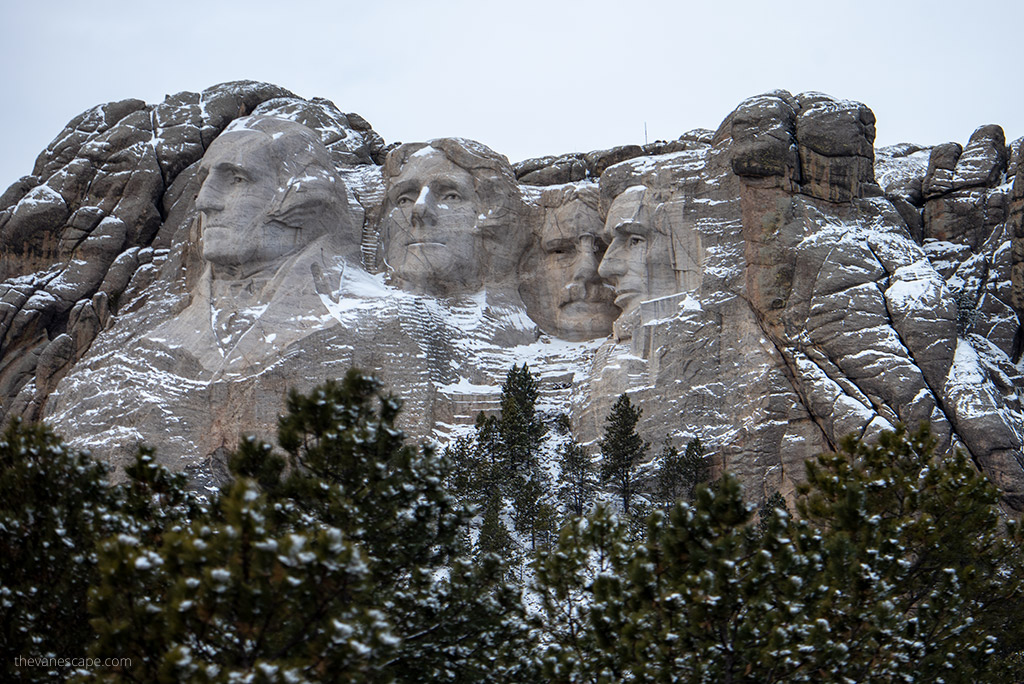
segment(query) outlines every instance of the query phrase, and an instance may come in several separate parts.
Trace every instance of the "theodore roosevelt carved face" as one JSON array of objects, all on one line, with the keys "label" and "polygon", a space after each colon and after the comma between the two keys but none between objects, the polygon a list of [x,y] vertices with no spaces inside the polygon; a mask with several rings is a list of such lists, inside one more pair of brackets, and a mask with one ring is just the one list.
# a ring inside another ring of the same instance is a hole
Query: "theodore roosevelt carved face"
[{"label": "theodore roosevelt carved face", "polygon": [[460,139],[440,139],[424,143],[402,145],[389,153],[384,169],[386,191],[382,231],[382,245],[385,264],[400,286],[427,294],[444,295],[478,291],[486,282],[510,277],[529,237],[518,225],[520,195],[507,159],[478,143]]},{"label": "theodore roosevelt carved face", "polygon": [[569,188],[548,190],[542,195],[541,204],[545,210],[544,219],[522,268],[520,291],[529,315],[546,332],[571,341],[599,338],[609,334],[619,310],[613,303],[614,291],[598,274],[598,267],[607,245],[604,239],[602,222],[597,209],[598,198],[596,188]]},{"label": "theodore roosevelt carved face", "polygon": [[331,233],[345,242],[358,243],[358,232],[349,210],[344,185],[336,176],[329,153],[314,132],[295,122],[268,117],[248,117],[235,122],[211,144],[201,163],[200,172],[204,179],[195,206],[202,214],[201,251],[204,260],[214,266],[214,277],[242,277],[265,269],[281,261],[323,235]]}]

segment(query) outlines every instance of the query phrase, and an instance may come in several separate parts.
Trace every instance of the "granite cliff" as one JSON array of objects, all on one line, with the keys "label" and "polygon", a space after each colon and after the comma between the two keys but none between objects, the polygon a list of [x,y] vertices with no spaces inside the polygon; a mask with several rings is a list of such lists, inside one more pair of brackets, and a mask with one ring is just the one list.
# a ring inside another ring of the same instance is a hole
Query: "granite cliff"
[{"label": "granite cliff", "polygon": [[1024,184],[1019,175],[1021,139],[1008,144],[999,125],[978,127],[965,144],[874,146],[874,115],[866,105],[814,93],[777,91],[746,99],[714,130],[694,130],[672,141],[510,162],[480,143],[455,138],[388,146],[367,121],[322,99],[304,100],[275,85],[238,82],[171,96],[155,106],[133,99],[99,106],[75,118],[40,155],[32,171],[0,196],[0,394],[3,418],[47,419],[75,444],[119,464],[142,441],[153,445],[164,462],[216,479],[221,455],[245,433],[272,434],[287,388],[305,389],[354,365],[374,371],[406,400],[406,430],[443,441],[494,405],[506,369],[525,360],[541,379],[543,410],[568,412],[581,441],[595,440],[613,400],[625,391],[644,407],[643,431],[650,439],[702,437],[718,470],[736,471],[756,495],[793,492],[805,460],[851,432],[868,437],[899,422],[930,420],[945,449],[964,448],[1014,509],[1024,510],[1024,422],[1020,318],[1024,311]]}]

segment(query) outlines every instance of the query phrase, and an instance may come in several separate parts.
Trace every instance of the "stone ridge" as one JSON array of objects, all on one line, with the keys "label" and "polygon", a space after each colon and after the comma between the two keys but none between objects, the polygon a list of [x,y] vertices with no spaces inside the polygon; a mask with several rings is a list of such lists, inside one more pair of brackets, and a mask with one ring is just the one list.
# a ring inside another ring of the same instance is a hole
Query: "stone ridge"
[{"label": "stone ridge", "polygon": [[[578,437],[593,443],[616,396],[626,391],[644,408],[643,432],[652,442],[702,437],[717,471],[734,470],[757,500],[778,490],[791,498],[807,459],[851,433],[868,438],[896,424],[929,420],[944,449],[964,448],[1016,511],[1024,509],[1024,420],[1020,317],[1024,311],[1024,184],[1019,173],[1022,140],[1007,142],[999,125],[980,126],[964,144],[874,146],[875,117],[866,105],[817,93],[774,91],[744,100],[715,130],[693,130],[671,141],[530,159],[514,164],[481,144],[456,138],[388,146],[364,119],[322,99],[305,100],[269,83],[237,82],[170,96],[155,106],[132,99],[98,106],[73,119],[37,159],[33,171],[0,196],[0,400],[3,418],[46,418],[75,442],[120,465],[141,441],[155,445],[163,461],[193,471],[199,483],[215,483],[240,433],[272,434],[286,389],[305,389],[354,365],[374,371],[406,400],[405,430],[443,442],[467,430],[479,410],[491,411],[507,367],[527,360],[541,381],[543,411],[568,411]],[[215,247],[217,230],[229,240]]]}]

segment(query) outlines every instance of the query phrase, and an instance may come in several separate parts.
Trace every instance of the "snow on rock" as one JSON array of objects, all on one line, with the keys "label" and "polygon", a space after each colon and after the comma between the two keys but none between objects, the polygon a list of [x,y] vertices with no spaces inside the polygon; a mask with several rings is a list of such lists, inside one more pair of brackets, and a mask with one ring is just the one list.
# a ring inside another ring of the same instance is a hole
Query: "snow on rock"
[{"label": "snow on rock", "polygon": [[[525,212],[508,228],[537,238],[554,209],[541,200],[552,192],[593,196],[599,227],[616,197],[633,185],[647,188],[635,218],[647,230],[643,293],[606,338],[570,343],[530,319],[512,271],[503,285],[454,296],[427,296],[398,288],[382,258],[385,143],[365,120],[322,99],[307,101],[269,83],[237,82],[170,96],[157,106],[130,99],[93,108],[72,120],[40,157],[32,176],[9,189],[0,210],[0,392],[4,416],[45,417],[74,442],[119,465],[143,442],[155,445],[160,460],[191,472],[200,486],[224,477],[224,457],[245,433],[271,438],[288,389],[305,390],[354,366],[373,372],[405,403],[402,426],[414,437],[444,444],[469,430],[478,412],[496,412],[501,383],[511,365],[527,363],[540,382],[539,408],[548,416],[568,413],[577,439],[594,446],[617,395],[627,393],[644,409],[640,430],[652,443],[701,437],[716,475],[728,468],[743,478],[754,501],[778,490],[791,497],[807,460],[851,432],[869,439],[896,423],[929,420],[944,449],[962,444],[1015,508],[1024,508],[1019,300],[1021,268],[1015,262],[1023,193],[999,127],[984,126],[961,145],[873,147],[875,118],[866,105],[817,93],[772,92],[746,100],[713,131],[695,131],[674,141],[527,160],[513,167]],[[203,182],[199,161],[222,130],[245,131],[244,112],[302,123],[322,140],[353,214],[364,217],[357,247],[344,258],[314,253],[281,282],[252,281],[251,289],[286,284],[282,297],[222,296],[195,317],[204,267],[196,198]],[[471,215],[488,224],[501,218],[495,206],[477,206]],[[614,226],[604,226],[594,264],[611,239]],[[606,266],[601,287],[617,287]]]}]

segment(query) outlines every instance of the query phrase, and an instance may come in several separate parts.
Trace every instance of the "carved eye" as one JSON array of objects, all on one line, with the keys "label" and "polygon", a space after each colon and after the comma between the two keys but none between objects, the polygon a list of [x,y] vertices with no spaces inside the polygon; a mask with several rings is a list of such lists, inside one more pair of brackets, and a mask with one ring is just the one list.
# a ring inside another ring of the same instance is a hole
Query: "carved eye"
[{"label": "carved eye", "polygon": [[458,192],[453,190],[449,190],[442,193],[441,201],[458,201],[462,199]]},{"label": "carved eye", "polygon": [[398,198],[396,202],[396,206],[402,207],[410,205],[413,203],[413,199],[409,196],[405,195]]},{"label": "carved eye", "polygon": [[644,243],[645,239],[641,236],[637,235],[631,235],[629,238],[629,246],[634,247],[638,246]]},{"label": "carved eye", "polygon": [[554,258],[559,259],[574,256],[577,250],[575,242],[571,240],[566,240],[565,239],[550,242],[545,245],[546,252]]},{"label": "carved eye", "polygon": [[248,179],[240,174],[234,174],[230,179],[230,184],[235,185],[239,185],[247,182]]}]

